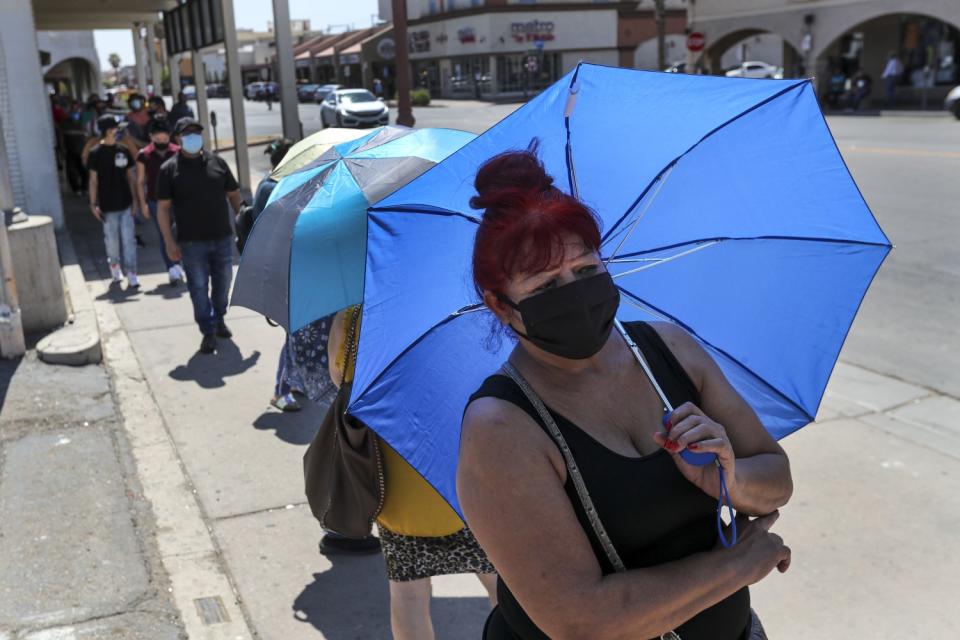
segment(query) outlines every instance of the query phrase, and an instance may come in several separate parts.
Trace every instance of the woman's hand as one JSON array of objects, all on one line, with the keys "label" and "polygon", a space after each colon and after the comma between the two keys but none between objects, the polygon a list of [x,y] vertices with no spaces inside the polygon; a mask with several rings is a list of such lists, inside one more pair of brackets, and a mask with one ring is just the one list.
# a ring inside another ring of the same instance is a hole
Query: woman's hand
[{"label": "woman's hand", "polygon": [[779,510],[753,519],[743,515],[737,515],[737,526],[739,534],[737,545],[731,550],[742,560],[748,584],[759,582],[775,568],[781,573],[785,573],[791,564],[791,549],[785,545],[782,538],[769,530],[779,517]]},{"label": "woman's hand", "polygon": [[692,465],[683,460],[679,454],[684,448],[696,453],[715,453],[721,466],[724,470],[726,487],[731,497],[735,494],[736,477],[735,473],[736,457],[731,443],[723,426],[706,416],[697,406],[689,401],[674,410],[669,417],[664,431],[655,432],[653,436],[657,443],[671,453],[680,472],[693,484],[709,495],[715,498],[719,497],[719,478],[714,465],[710,464],[701,466]]}]

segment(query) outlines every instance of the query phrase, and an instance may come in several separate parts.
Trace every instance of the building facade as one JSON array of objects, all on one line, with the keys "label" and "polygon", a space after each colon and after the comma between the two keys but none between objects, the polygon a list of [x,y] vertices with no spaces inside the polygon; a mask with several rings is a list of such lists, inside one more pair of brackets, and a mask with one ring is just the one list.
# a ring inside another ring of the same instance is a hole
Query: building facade
[{"label": "building facade", "polygon": [[879,106],[887,102],[881,78],[891,52],[899,58],[902,70],[897,80],[895,103],[909,104],[929,98],[934,103],[953,86],[960,83],[960,0],[700,0],[695,6],[692,25],[707,37],[706,62],[712,70],[719,71],[725,56],[740,43],[763,34],[770,34],[782,42],[782,63],[787,77],[813,77],[820,94],[830,91],[831,77],[851,77],[860,71],[872,78],[871,100]]},{"label": "building facade", "polygon": [[[543,90],[582,61],[613,66],[655,68],[657,63],[656,30],[651,2],[629,1],[590,2],[565,0],[544,2],[487,0],[408,0],[409,54],[415,86],[428,89],[434,97],[496,99],[521,97]],[[686,25],[687,0],[667,0],[667,64],[683,58],[685,54],[683,31]],[[391,17],[389,2],[381,0],[381,18]]]}]

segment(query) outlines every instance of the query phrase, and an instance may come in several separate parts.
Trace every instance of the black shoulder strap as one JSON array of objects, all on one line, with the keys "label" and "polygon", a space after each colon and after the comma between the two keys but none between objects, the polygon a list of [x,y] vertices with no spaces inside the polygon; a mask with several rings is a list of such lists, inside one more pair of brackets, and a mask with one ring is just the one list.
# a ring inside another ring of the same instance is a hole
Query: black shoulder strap
[{"label": "black shoulder strap", "polygon": [[656,330],[645,322],[632,322],[623,324],[628,333],[641,350],[651,370],[673,407],[677,407],[688,401],[700,405],[700,393],[686,371]]}]

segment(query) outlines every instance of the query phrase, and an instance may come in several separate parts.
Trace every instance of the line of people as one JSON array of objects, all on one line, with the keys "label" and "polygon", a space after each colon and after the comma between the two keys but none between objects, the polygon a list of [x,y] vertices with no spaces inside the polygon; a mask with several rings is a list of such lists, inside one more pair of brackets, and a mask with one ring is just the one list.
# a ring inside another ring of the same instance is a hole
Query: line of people
[{"label": "line of people", "polygon": [[126,276],[128,290],[136,291],[139,287],[136,226],[138,216],[153,223],[160,239],[159,247],[171,287],[186,282],[196,322],[202,336],[199,351],[207,355],[216,351],[218,338],[229,339],[233,335],[224,322],[232,278],[233,242],[234,233],[228,203],[236,214],[243,205],[238,184],[225,160],[203,148],[202,126],[194,117],[182,92],[169,112],[161,96],[145,97],[135,92],[128,99],[129,110],[120,118],[108,111],[106,103],[93,95],[84,106],[74,100],[58,126],[68,158],[66,165],[70,186],[78,195],[86,191],[91,213],[103,226],[104,243],[113,287],[118,286]]}]

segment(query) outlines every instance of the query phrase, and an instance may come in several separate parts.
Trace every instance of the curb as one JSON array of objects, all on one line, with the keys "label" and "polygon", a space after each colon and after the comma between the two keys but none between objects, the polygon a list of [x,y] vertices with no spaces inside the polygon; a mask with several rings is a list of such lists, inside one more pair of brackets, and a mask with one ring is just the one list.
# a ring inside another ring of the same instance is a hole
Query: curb
[{"label": "curb", "polygon": [[[194,488],[128,336],[112,304],[98,299],[93,309],[103,337],[104,363],[110,375],[119,413],[130,447],[143,497],[149,502],[155,524],[155,539],[161,563],[169,579],[169,591],[188,638],[192,640],[254,640],[257,636],[252,631],[224,561],[221,550],[212,529],[208,525]],[[108,291],[106,281],[91,282],[92,293],[99,295]]]},{"label": "curb", "polygon": [[66,232],[61,232],[56,235],[61,262],[61,273],[71,312],[69,319],[63,327],[46,336],[37,343],[36,350],[39,358],[47,364],[78,366],[101,363],[102,357],[100,332],[92,297],[87,286],[70,237]]}]

